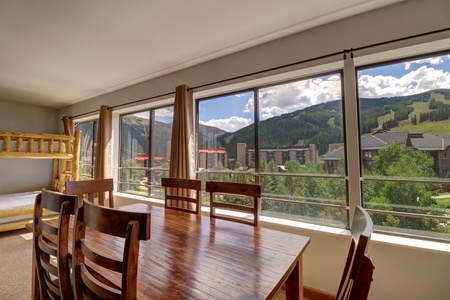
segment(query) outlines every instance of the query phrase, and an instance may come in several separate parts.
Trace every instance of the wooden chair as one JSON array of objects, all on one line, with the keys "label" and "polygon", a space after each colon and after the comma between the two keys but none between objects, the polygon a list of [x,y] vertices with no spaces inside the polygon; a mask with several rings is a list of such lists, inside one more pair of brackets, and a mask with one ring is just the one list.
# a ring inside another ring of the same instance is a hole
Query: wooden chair
[{"label": "wooden chair", "polygon": [[[261,206],[260,203],[261,193],[261,189],[260,185],[228,182],[220,182],[206,181],[206,191],[210,193],[210,217],[217,218],[258,226]],[[223,198],[229,196],[234,197],[237,199],[244,199],[248,201],[252,198],[252,205],[250,206],[237,203],[224,202]],[[221,209],[230,210],[236,213],[236,215],[217,213],[215,209]],[[252,218],[248,218],[247,214],[250,214]],[[219,203],[218,198],[222,199]],[[241,216],[243,213],[247,215]]]},{"label": "wooden chair", "polygon": [[201,193],[201,181],[193,179],[167,178],[162,178],[161,184],[164,188],[165,192],[164,207],[167,208],[198,214],[200,213],[201,205],[200,197]]},{"label": "wooden chair", "polygon": [[[98,204],[106,207],[114,208],[114,201],[113,196],[114,186],[112,177],[107,179],[88,180],[80,181],[67,181],[65,193],[72,195],[78,195],[80,201],[85,198],[94,204],[96,199]],[[108,205],[105,204],[105,200],[107,200]],[[105,198],[105,192],[108,195]]]},{"label": "wooden chair", "polygon": [[[150,240],[150,213],[132,212],[104,207],[90,202],[84,199],[82,206],[77,209],[75,218],[73,242],[73,275],[75,299],[137,299],[137,278],[139,247],[139,240]],[[119,259],[114,259],[106,253],[108,249],[104,249],[100,239],[93,240],[85,239],[86,230],[93,230],[105,235],[105,238],[119,237],[123,239],[124,245],[123,256]],[[107,278],[107,274],[116,278],[121,276],[121,285],[116,285]],[[85,264],[85,257],[89,262]]]},{"label": "wooden chair", "polygon": [[[34,256],[34,263],[36,270],[36,274],[40,292],[40,299],[73,299],[73,295],[70,277],[70,257],[68,251],[69,227],[70,215],[74,213],[76,204],[78,200],[77,196],[63,194],[56,192],[44,190],[36,196],[34,211],[33,233],[34,245],[33,243]],[[50,211],[59,213],[58,227],[56,228],[46,223],[43,217],[44,209]]]},{"label": "wooden chair", "polygon": [[339,287],[336,299],[362,300],[367,299],[371,283],[373,279],[373,274],[374,266],[370,257],[368,256],[367,251],[372,232],[373,232],[373,223],[368,213],[361,207],[357,205],[351,227],[351,232],[352,238],[342,278]]}]

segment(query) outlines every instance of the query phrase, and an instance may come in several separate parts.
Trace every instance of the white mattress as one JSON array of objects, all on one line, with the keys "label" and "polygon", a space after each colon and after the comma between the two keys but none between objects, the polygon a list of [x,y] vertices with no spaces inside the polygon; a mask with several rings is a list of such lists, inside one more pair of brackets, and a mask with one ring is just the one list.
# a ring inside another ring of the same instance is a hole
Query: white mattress
[{"label": "white mattress", "polygon": [[[40,191],[34,191],[30,192],[16,193],[6,194],[0,195],[0,225],[11,224],[19,222],[30,221],[33,219],[33,214],[34,206],[36,195],[40,193]],[[7,212],[10,210],[16,210],[24,209],[22,214],[18,215],[11,215]],[[58,214],[57,212],[49,211],[44,211],[44,216],[47,217],[53,216]],[[2,215],[2,211],[6,213]]]},{"label": "white mattress", "polygon": [[35,200],[36,196],[41,192],[39,191],[31,191],[33,192],[14,193],[8,194],[4,194],[0,195],[0,210],[7,210],[16,208],[27,207],[33,207],[34,205]]}]

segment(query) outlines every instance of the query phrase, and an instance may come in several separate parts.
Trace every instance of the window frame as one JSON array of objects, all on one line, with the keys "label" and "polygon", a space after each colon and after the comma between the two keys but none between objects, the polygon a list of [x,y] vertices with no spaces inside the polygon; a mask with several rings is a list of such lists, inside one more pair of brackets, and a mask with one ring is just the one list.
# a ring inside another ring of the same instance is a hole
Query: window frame
[{"label": "window frame", "polygon": [[[434,179],[416,179],[413,177],[404,178],[392,177],[381,177],[366,175],[363,174],[363,155],[361,155],[360,164],[360,177],[361,189],[360,204],[370,213],[403,217],[419,218],[420,219],[446,220],[450,221],[450,217],[429,215],[414,213],[391,211],[367,208],[365,207],[363,186],[364,182],[388,182],[403,183],[446,184],[450,184],[450,179],[445,180],[441,177]],[[361,63],[354,66],[355,74],[355,87],[357,96],[358,130],[360,127],[360,109],[358,75],[357,76],[358,71],[379,67],[388,66],[401,63],[410,62],[421,59],[442,56],[450,56],[450,48],[433,51],[432,50],[418,54],[404,54],[400,57],[390,58],[386,58],[380,61],[375,62]],[[401,227],[397,227],[400,231],[386,230],[378,228],[374,228],[375,232],[391,235],[425,239],[426,240],[437,240],[447,242],[450,240],[432,236],[425,235],[429,232],[424,230],[424,234],[416,234],[405,232],[411,229]],[[361,138],[360,132],[358,136],[359,153],[362,153]],[[377,156],[372,153],[371,158]]]},{"label": "window frame", "polygon": [[[119,114],[119,135],[118,150],[117,183],[117,190],[123,193],[133,195],[143,196],[143,195],[126,191],[120,191],[120,184],[127,184],[127,182],[123,182],[119,179],[121,179],[120,173],[122,169],[127,168],[122,166],[122,143],[123,139],[122,126],[124,116],[132,115],[140,113],[149,112],[149,121],[148,130],[149,136],[147,137],[148,143],[148,155],[149,159],[148,166],[139,169],[147,170],[150,174],[154,169],[151,162],[152,152],[152,139],[154,131],[152,125],[155,120],[155,112],[156,110],[174,106],[173,102],[171,103],[166,103],[136,110],[128,110]],[[153,193],[154,190],[158,191],[162,191],[162,187],[159,185],[155,185],[151,183],[150,177],[147,177],[147,184],[144,186],[147,187],[147,192],[145,196],[149,198],[163,199],[163,195],[155,196],[157,194],[162,194],[160,193]],[[167,170],[162,170],[168,172],[168,167]],[[141,186],[142,184],[138,185]]]},{"label": "window frame", "polygon": [[[345,161],[347,161],[346,131],[345,112],[346,101],[345,101],[344,78],[344,67],[333,69],[328,68],[323,72],[313,72],[309,74],[304,74],[287,79],[264,83],[244,88],[202,97],[195,98],[196,111],[195,109],[196,135],[195,151],[196,155],[196,173],[198,179],[199,169],[198,155],[199,147],[198,137],[199,135],[199,107],[201,102],[231,95],[253,92],[254,118],[254,134],[255,156],[255,172],[219,171],[209,171],[209,173],[226,174],[247,174],[255,178],[255,183],[260,183],[261,176],[288,176],[301,178],[320,179],[340,179],[345,182],[346,206],[326,203],[318,203],[307,201],[301,201],[295,200],[294,202],[299,205],[316,206],[339,209],[345,210],[347,215],[347,222],[342,226],[335,226],[339,228],[349,228],[349,219],[348,206],[349,208],[348,170],[347,163],[345,163],[345,174],[323,174],[319,175],[315,174],[299,173],[282,173],[260,172],[260,154],[261,150],[260,145],[260,109],[259,96],[260,90],[267,88],[275,87],[279,85],[288,84],[311,79],[334,75],[338,75],[340,79],[341,98],[343,126],[342,131],[343,136],[344,152]],[[261,200],[264,201],[273,201],[289,203],[294,201],[287,199],[281,199],[268,197],[263,194]],[[315,222],[310,222],[315,224],[332,226],[329,223]],[[296,221],[302,221],[302,219],[296,219]]]},{"label": "window frame", "polygon": [[[98,131],[98,126],[99,118],[94,118],[96,119],[92,119],[80,121],[76,122],[74,127],[77,128],[78,125],[92,123],[92,130],[93,134],[92,139],[92,147],[91,152],[92,150],[91,165],[91,176],[86,176],[81,180],[86,180],[93,179],[95,175],[95,165],[96,147]],[[80,174],[80,175],[84,175],[80,173],[83,168],[83,165],[81,161],[79,162]],[[82,159],[81,154],[80,152],[80,160]],[[83,136],[83,132],[82,130],[82,134],[81,138]]]}]

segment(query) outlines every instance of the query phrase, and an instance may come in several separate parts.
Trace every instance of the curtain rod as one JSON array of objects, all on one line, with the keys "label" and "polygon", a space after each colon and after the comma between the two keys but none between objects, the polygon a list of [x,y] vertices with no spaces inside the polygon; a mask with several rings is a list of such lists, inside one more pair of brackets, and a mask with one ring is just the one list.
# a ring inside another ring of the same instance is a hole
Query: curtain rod
[{"label": "curtain rod", "polygon": [[[291,63],[275,67],[253,72],[225,79],[196,86],[188,88],[188,92],[189,91],[218,84],[243,78],[261,74],[286,68],[301,64],[334,56],[339,55],[343,55],[356,51],[389,44],[402,41],[425,36],[444,32],[450,30],[450,27],[441,29],[427,32],[423,33],[400,38],[377,43],[372,44],[355,48],[345,49],[341,51],[336,52],[320,56]],[[133,101],[109,107],[111,109],[141,102],[175,94],[175,91],[166,93]],[[96,110],[69,117],[71,119],[82,116],[94,113],[100,110]]]},{"label": "curtain rod", "polygon": [[[172,95],[176,93],[174,92],[168,92],[170,93],[166,93],[158,95],[145,98],[136,100],[113,106],[109,106],[108,109],[113,109],[119,107],[130,105],[132,104],[141,102],[154,99],[157,98]],[[96,110],[87,112],[73,116],[68,117],[71,119],[87,115],[101,111],[98,109]]]},{"label": "curtain rod", "polygon": [[189,90],[193,90],[213,85],[243,78],[268,72],[286,68],[300,64],[306,63],[312,61],[326,58],[341,54],[345,55],[347,53],[374,47],[388,44],[401,41],[443,32],[450,30],[450,28],[445,28],[438,30],[432,31],[410,36],[396,39],[382,42],[350,49],[346,49],[337,52],[324,55],[287,64],[275,67],[254,72],[238,76],[217,81],[193,87],[187,89]]}]

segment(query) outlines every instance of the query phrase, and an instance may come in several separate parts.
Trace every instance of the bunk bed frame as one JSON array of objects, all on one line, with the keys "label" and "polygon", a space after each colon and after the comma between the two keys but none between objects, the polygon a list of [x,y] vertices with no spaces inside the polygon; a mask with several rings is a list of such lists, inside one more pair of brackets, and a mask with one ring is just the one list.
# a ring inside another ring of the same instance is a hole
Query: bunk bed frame
[{"label": "bunk bed frame", "polygon": [[[64,193],[65,186],[65,182],[71,180],[78,180],[79,172],[80,145],[81,131],[76,130],[74,136],[51,134],[6,131],[0,130],[0,158],[46,159],[51,159],[52,163],[51,186],[43,188]],[[0,195],[0,232],[23,228],[32,220],[34,203],[35,197],[39,191],[18,193],[4,195]]]}]

